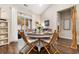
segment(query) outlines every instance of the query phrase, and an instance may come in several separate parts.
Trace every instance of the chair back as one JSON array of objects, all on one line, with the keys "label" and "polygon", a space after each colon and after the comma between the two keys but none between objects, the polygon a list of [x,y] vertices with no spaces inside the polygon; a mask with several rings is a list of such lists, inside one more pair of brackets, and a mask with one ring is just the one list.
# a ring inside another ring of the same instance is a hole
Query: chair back
[{"label": "chair back", "polygon": [[51,39],[49,45],[54,45],[54,42],[55,44],[58,38],[58,33],[55,31],[57,30],[55,30]]},{"label": "chair back", "polygon": [[26,44],[30,44],[29,43],[26,36],[25,36],[24,32],[19,32],[20,35],[23,39]]}]

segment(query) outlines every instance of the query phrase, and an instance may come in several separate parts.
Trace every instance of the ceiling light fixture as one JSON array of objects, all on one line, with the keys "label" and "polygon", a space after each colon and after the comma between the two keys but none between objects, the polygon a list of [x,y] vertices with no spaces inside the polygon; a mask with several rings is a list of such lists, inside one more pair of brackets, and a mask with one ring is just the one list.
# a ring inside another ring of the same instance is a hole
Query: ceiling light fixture
[{"label": "ceiling light fixture", "polygon": [[28,7],[28,5],[26,4],[23,5],[26,7]]}]

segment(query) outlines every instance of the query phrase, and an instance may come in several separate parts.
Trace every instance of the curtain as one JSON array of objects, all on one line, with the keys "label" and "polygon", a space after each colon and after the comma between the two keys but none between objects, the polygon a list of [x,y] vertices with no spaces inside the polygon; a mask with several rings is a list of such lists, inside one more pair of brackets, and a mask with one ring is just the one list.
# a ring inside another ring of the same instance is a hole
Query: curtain
[{"label": "curtain", "polygon": [[77,14],[76,10],[76,6],[72,7],[71,9],[72,21],[72,41],[71,48],[76,49],[77,49],[77,38],[76,35],[77,37],[76,32],[76,14]]}]

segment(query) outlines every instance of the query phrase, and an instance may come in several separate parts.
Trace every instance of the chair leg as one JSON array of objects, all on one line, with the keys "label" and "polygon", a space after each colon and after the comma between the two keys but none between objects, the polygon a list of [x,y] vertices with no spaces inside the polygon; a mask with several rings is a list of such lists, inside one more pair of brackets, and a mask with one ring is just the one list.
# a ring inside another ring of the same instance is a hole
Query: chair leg
[{"label": "chair leg", "polygon": [[52,46],[56,51],[53,53],[56,54],[57,52],[60,53],[60,51],[52,45]]},{"label": "chair leg", "polygon": [[55,55],[58,51],[59,54],[61,52],[57,49],[54,53]]},{"label": "chair leg", "polygon": [[[33,48],[34,51],[37,52],[37,49]],[[36,47],[36,46],[35,45],[35,47]]]},{"label": "chair leg", "polygon": [[48,53],[49,55],[50,53],[46,46],[44,47],[45,49]]},{"label": "chair leg", "polygon": [[32,51],[35,46],[31,46],[33,47],[26,53],[28,54]]},{"label": "chair leg", "polygon": [[21,54],[25,54],[25,52],[21,52],[26,46],[26,45],[18,52]]}]

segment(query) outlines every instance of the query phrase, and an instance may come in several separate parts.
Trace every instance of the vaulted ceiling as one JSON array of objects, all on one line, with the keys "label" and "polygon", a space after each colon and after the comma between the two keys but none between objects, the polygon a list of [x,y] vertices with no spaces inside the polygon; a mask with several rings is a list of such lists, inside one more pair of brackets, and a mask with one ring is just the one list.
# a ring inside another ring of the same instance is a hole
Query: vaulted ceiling
[{"label": "vaulted ceiling", "polygon": [[18,7],[16,8],[26,9],[24,10],[29,10],[31,12],[39,15],[46,11],[51,5],[52,4],[16,4],[14,6]]}]

